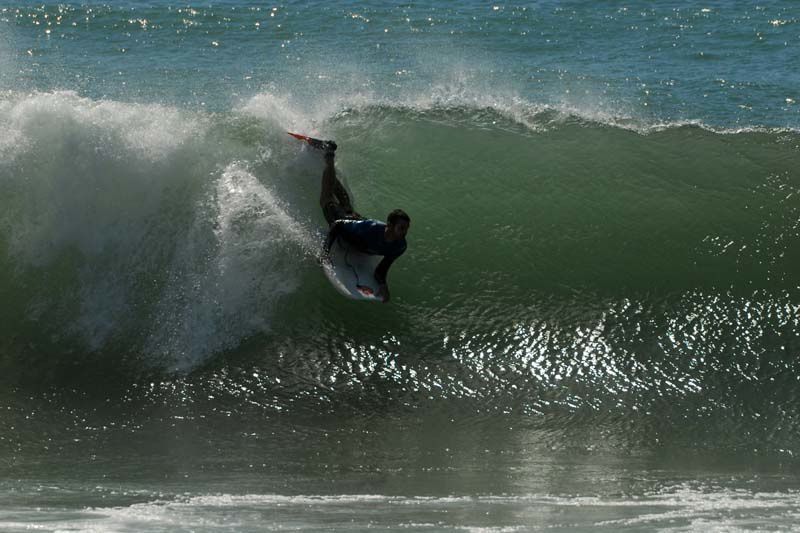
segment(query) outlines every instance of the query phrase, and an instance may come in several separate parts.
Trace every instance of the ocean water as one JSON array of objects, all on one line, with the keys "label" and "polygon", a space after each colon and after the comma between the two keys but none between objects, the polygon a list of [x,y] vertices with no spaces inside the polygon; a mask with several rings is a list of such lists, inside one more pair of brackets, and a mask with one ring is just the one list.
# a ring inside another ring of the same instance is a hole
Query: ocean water
[{"label": "ocean water", "polygon": [[[269,3],[213,0],[209,2],[0,3],[0,531],[361,531],[792,531],[800,521],[800,7],[796,2],[667,2],[547,1],[516,4],[442,1]],[[338,141],[337,167],[362,213],[377,218],[400,206],[412,216],[408,251],[391,269],[392,303],[377,306],[345,300],[328,284],[317,262],[325,225],[318,204],[321,156],[286,135],[288,130]]]}]

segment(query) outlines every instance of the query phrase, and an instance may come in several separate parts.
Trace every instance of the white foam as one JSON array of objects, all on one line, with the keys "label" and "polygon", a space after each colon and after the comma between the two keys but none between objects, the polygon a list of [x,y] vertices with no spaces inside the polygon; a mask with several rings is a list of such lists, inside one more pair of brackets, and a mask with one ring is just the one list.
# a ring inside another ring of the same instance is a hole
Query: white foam
[{"label": "white foam", "polygon": [[21,161],[14,174],[4,178],[17,183],[14,192],[22,196],[15,202],[22,208],[11,222],[13,251],[33,264],[40,265],[50,260],[53,251],[71,244],[87,255],[99,253],[113,243],[118,244],[132,241],[125,232],[141,230],[142,221],[148,218],[157,207],[165,181],[152,166],[168,164],[190,137],[204,133],[199,122],[175,110],[155,105],[124,104],[117,102],[95,102],[68,92],[15,95],[1,104],[0,127],[6,132],[4,146],[14,152],[3,155]]},{"label": "white foam", "polygon": [[[9,239],[10,251],[21,270],[66,271],[59,295],[48,291],[29,303],[31,318],[59,306],[66,308],[59,331],[83,338],[89,350],[100,350],[116,335],[128,335],[128,344],[139,334],[155,353],[154,363],[185,371],[213,352],[234,346],[248,335],[269,330],[271,305],[298,286],[297,263],[316,248],[315,236],[290,215],[286,205],[242,163],[226,160],[239,154],[237,146],[230,150],[211,133],[211,117],[164,106],[86,99],[71,91],[29,94],[10,93],[0,98],[0,152],[10,157],[0,165],[0,184],[8,208],[0,214],[0,228]],[[140,295],[143,289],[156,291],[163,285],[162,298]]]},{"label": "white foam", "polygon": [[[151,160],[163,159],[193,136],[204,130],[198,119],[176,109],[156,104],[141,104],[102,100],[94,100],[79,96],[75,91],[55,91],[27,93],[7,92],[0,102],[1,117],[4,134],[25,138],[30,143],[54,143],[58,147],[69,139],[79,147],[88,145],[98,150],[118,150],[116,157],[124,157],[128,151]],[[103,145],[95,141],[106,141]]]},{"label": "white foam", "polygon": [[[163,206],[166,190],[186,185],[192,174],[178,171],[191,166],[191,159],[204,137],[206,125],[195,116],[170,107],[88,99],[71,91],[26,93],[10,92],[0,96],[0,152],[4,162],[0,169],[0,186],[5,196],[5,209],[0,215],[0,224],[9,240],[9,248],[19,268],[60,268],[51,264],[69,254],[76,258],[79,282],[70,301],[71,324],[63,329],[83,336],[90,349],[98,349],[116,332],[129,314],[129,296],[135,276],[147,268],[146,249],[152,244],[147,237]],[[51,302],[33,301],[30,306],[33,311],[47,307]]]},{"label": "white foam", "polygon": [[190,232],[180,243],[171,268],[170,281],[160,303],[154,330],[148,342],[150,352],[170,363],[174,370],[187,371],[208,355],[234,347],[246,336],[269,331],[269,314],[279,299],[295,290],[300,282],[294,265],[313,253],[317,246],[316,236],[291,216],[274,194],[240,163],[231,163],[221,173],[209,198],[197,210],[195,222]]},{"label": "white foam", "polygon": [[[611,531],[634,528],[687,531],[746,531],[769,524],[774,529],[788,529],[799,515],[800,495],[796,492],[757,492],[738,489],[707,489],[679,486],[661,493],[629,497],[558,496],[539,494],[516,495],[432,496],[400,496],[373,494],[305,495],[256,494],[221,494],[177,497],[124,506],[87,508],[81,513],[69,513],[69,518],[64,517],[64,510],[54,510],[50,518],[46,509],[39,509],[42,514],[27,516],[24,510],[15,511],[16,522],[2,521],[2,527],[73,531],[201,531],[322,528],[341,529],[375,527],[421,530],[431,529],[497,533],[529,530],[546,526]],[[502,522],[492,524],[488,516],[502,517]]]},{"label": "white foam", "polygon": [[252,97],[239,108],[238,112],[250,116],[272,123],[276,129],[283,130],[308,129],[307,118],[302,114],[296,110],[294,105],[290,101],[290,97],[277,95],[270,92],[262,92]]}]

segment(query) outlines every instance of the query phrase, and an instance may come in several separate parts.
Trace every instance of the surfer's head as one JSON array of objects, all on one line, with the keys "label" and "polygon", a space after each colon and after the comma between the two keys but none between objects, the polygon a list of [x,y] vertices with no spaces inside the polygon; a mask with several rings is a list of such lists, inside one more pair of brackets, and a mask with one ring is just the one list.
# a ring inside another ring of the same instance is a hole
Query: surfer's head
[{"label": "surfer's head", "polygon": [[407,233],[410,225],[410,216],[401,209],[396,209],[389,213],[387,220],[386,236],[390,240],[404,239]]}]

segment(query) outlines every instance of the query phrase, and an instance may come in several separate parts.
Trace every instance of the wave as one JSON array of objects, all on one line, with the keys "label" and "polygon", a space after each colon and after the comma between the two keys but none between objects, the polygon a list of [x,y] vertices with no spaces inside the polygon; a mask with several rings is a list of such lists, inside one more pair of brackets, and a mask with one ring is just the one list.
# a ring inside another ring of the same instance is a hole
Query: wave
[{"label": "wave", "polygon": [[347,305],[325,297],[314,259],[323,231],[316,201],[321,164],[318,156],[284,135],[286,130],[299,130],[339,140],[338,168],[353,190],[359,209],[377,217],[397,204],[407,207],[415,222],[409,255],[395,271],[400,293],[427,315],[439,315],[442,304],[449,310],[448,331],[472,311],[446,302],[464,297],[496,310],[502,324],[535,293],[562,301],[613,298],[661,298],[701,291],[750,295],[763,290],[784,300],[797,292],[792,270],[798,259],[797,133],[784,130],[716,131],[696,122],[629,127],[623,119],[530,103],[511,95],[473,95],[444,90],[394,103],[368,95],[320,100],[310,107],[293,95],[264,91],[227,112],[85,98],[73,92],[6,93],[0,97],[0,188],[2,192],[0,284],[8,317],[1,336],[9,367],[25,372],[16,362],[32,351],[47,364],[77,352],[134,360],[134,366],[187,372],[215,356],[298,320],[296,305]]}]

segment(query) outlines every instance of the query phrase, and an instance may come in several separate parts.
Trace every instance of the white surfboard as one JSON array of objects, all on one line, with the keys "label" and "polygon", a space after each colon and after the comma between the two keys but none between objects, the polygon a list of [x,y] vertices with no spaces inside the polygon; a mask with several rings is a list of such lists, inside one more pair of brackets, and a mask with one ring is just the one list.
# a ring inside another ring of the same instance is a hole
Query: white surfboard
[{"label": "white surfboard", "polygon": [[374,271],[383,256],[365,254],[357,250],[341,238],[337,238],[331,246],[330,253],[327,260],[323,260],[322,264],[326,276],[337,290],[345,296],[353,299],[379,302],[383,300],[377,295],[378,285],[374,277]]}]

